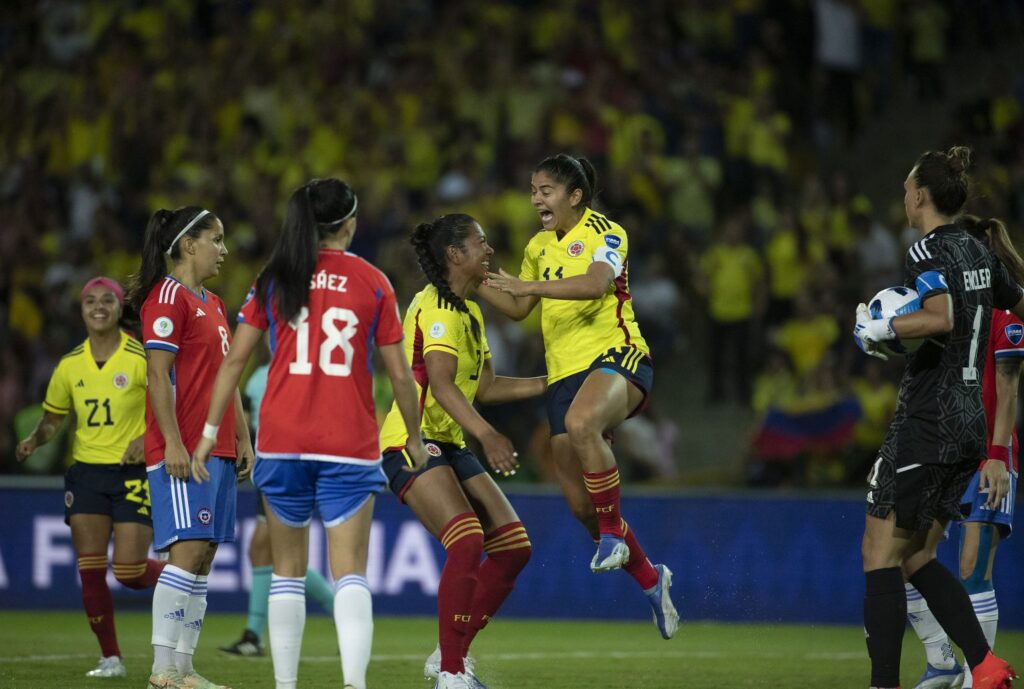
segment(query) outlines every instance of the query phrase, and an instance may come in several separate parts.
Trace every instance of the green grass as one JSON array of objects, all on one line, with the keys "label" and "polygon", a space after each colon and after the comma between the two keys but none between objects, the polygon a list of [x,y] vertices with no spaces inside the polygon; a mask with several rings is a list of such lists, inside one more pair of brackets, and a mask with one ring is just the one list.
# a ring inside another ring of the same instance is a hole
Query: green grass
[{"label": "green grass", "polygon": [[[675,639],[663,642],[649,623],[498,620],[473,644],[480,677],[493,689],[596,689],[662,689],[718,687],[816,687],[865,689],[869,671],[862,630],[858,627],[692,623],[684,625]],[[136,612],[117,613],[118,632],[129,672],[127,679],[89,680],[83,676],[97,661],[98,649],[81,613],[59,612],[0,613],[0,688],[32,689],[108,687],[142,689],[150,672],[150,615]],[[371,689],[413,688],[430,689],[431,685],[421,678],[423,659],[434,647],[437,626],[430,618],[378,618],[369,677]],[[271,658],[243,659],[220,655],[214,648],[235,641],[245,621],[241,615],[209,615],[194,662],[199,671],[215,681],[229,683],[235,689],[274,689]],[[332,622],[327,617],[310,615],[307,623],[300,674],[300,688],[341,687],[340,668]],[[909,633],[904,645],[903,687],[912,687],[925,663],[919,642]],[[1024,665],[1024,632],[999,632],[1000,654]]]}]

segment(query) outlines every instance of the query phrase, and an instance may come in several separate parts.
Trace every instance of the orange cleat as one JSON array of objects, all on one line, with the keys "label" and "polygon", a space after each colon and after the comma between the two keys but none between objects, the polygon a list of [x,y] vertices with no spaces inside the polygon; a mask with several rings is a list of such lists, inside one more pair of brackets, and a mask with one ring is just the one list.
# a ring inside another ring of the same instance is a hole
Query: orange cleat
[{"label": "orange cleat", "polygon": [[1012,681],[1018,677],[1012,667],[1004,660],[989,652],[980,664],[971,669],[974,689],[1012,689]]}]

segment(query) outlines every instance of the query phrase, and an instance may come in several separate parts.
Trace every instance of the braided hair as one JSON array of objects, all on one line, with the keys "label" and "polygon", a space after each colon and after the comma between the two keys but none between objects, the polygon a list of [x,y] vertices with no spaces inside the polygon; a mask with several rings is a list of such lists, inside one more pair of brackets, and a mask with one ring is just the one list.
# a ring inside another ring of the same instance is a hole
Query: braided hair
[{"label": "braided hair", "polygon": [[463,249],[466,237],[474,230],[477,224],[474,218],[465,214],[449,214],[438,217],[434,221],[421,223],[414,228],[410,241],[416,252],[419,265],[426,278],[437,290],[442,299],[470,317],[472,334],[475,341],[479,341],[481,334],[479,323],[469,310],[464,299],[453,292],[447,280],[448,272],[446,253],[448,247]]}]

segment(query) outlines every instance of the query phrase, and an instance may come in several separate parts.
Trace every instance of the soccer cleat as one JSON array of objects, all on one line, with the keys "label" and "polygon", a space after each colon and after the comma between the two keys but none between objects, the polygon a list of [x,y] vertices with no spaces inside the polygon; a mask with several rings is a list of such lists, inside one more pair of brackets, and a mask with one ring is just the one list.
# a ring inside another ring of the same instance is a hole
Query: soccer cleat
[{"label": "soccer cleat", "polygon": [[1012,689],[1012,680],[1019,678],[1015,671],[1005,660],[993,655],[990,651],[978,665],[971,669],[974,689]]},{"label": "soccer cleat", "polygon": [[652,608],[653,619],[663,638],[667,640],[672,638],[678,629],[679,625],[679,616],[670,597],[670,590],[672,582],[672,572],[667,566],[661,564],[654,566],[659,575],[657,584],[644,592],[648,599]]},{"label": "soccer cleat", "polygon": [[598,573],[620,569],[629,560],[629,549],[623,539],[607,534],[601,534],[598,549],[590,565],[592,572]]},{"label": "soccer cleat", "polygon": [[229,686],[216,684],[195,672],[191,672],[180,679],[177,685],[178,689],[230,689]]},{"label": "soccer cleat", "polygon": [[[440,673],[441,655],[439,644],[426,660],[424,667],[424,677],[428,679],[437,679]],[[468,676],[473,677],[475,668],[475,661],[472,656],[467,655],[463,660],[465,672]]]},{"label": "soccer cleat", "polygon": [[440,672],[433,689],[474,689],[475,686],[471,678],[464,673],[458,673]]},{"label": "soccer cleat", "polygon": [[126,677],[126,669],[120,657],[117,656],[101,657],[101,658],[96,668],[86,673],[86,677],[97,678]]},{"label": "soccer cleat", "polygon": [[181,676],[175,668],[171,668],[157,673],[151,674],[148,681],[148,689],[179,689],[183,680]]},{"label": "soccer cleat", "polygon": [[964,672],[961,666],[956,662],[953,668],[945,669],[937,669],[928,662],[925,672],[918,681],[913,689],[960,689],[964,680]]},{"label": "soccer cleat", "polygon": [[246,657],[258,657],[264,655],[264,649],[261,643],[258,635],[251,630],[247,629],[243,633],[241,639],[229,646],[219,647],[220,651],[231,654]]}]

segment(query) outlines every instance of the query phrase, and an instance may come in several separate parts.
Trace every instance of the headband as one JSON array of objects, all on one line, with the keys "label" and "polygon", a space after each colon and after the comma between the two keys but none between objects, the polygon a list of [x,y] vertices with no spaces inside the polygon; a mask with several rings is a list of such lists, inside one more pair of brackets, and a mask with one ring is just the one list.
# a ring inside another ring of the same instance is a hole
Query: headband
[{"label": "headband", "polygon": [[353,207],[346,215],[339,219],[333,221],[318,223],[321,225],[327,227],[338,225],[352,217],[356,212],[358,205],[358,199],[353,191]]},{"label": "headband", "polygon": [[124,293],[122,288],[118,282],[108,277],[100,276],[91,279],[84,285],[80,293],[80,300],[84,300],[86,293],[96,287],[103,287],[107,288],[113,292],[119,303],[123,305],[124,301]]},{"label": "headband", "polygon": [[183,236],[201,219],[211,213],[207,210],[201,210],[177,235],[172,241],[167,250],[165,251],[166,255],[170,256],[173,248],[179,239]]}]

